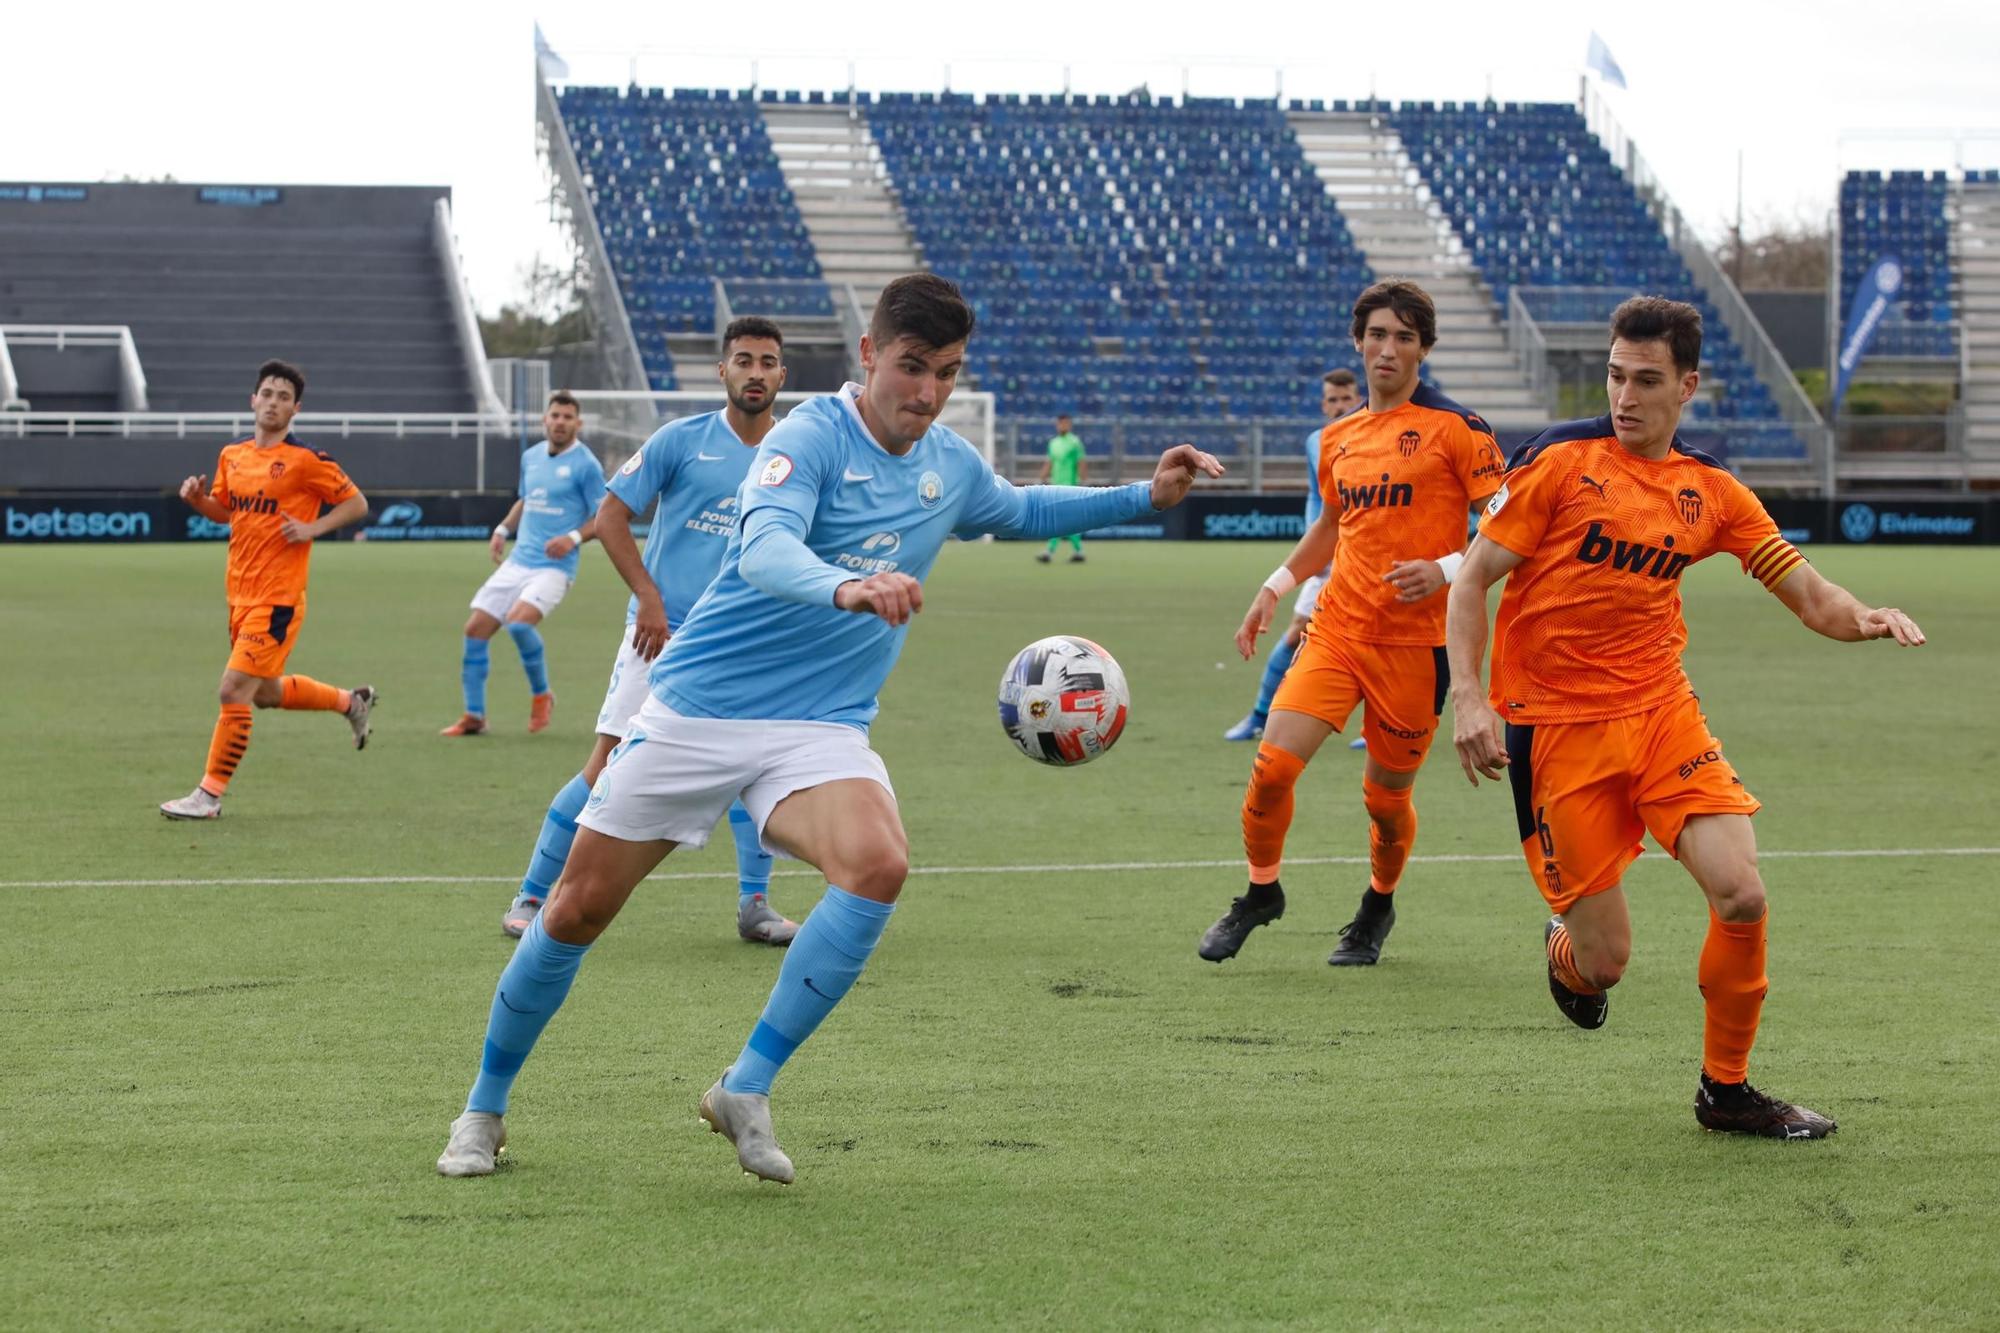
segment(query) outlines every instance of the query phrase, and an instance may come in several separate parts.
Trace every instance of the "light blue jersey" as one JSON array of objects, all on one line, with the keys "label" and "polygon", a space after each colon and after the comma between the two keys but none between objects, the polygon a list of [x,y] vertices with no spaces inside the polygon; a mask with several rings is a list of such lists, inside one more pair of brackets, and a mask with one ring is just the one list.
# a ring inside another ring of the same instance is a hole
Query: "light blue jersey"
[{"label": "light blue jersey", "polygon": [[522,453],[518,493],[523,502],[523,512],[511,560],[530,569],[557,568],[574,578],[580,555],[575,549],[559,560],[548,557],[544,549],[548,541],[577,528],[594,516],[606,490],[603,469],[590,449],[579,440],[553,457],[546,439]]},{"label": "light blue jersey", "polygon": [[837,394],[813,397],[768,434],[740,494],[743,521],[726,548],[720,570],[651,670],[653,694],[678,713],[695,717],[836,722],[865,729],[878,710],[876,695],[893,666],[909,626],[893,627],[877,616],[838,610],[833,604],[835,588],[878,572],[901,572],[923,580],[948,536],[985,534],[1042,538],[1124,522],[1151,511],[1149,487],[1143,483],[1116,488],[1016,487],[997,477],[976,449],[951,430],[935,425],[900,458],[885,451],[863,426],[851,384]]},{"label": "light blue jersey", "polygon": [[[720,409],[671,422],[657,430],[609,481],[608,490],[638,515],[659,498],[642,557],[645,567],[661,593],[670,630],[678,630],[692,606],[713,579],[737,525],[738,491],[758,451],[738,438]],[[637,621],[637,596],[628,599],[627,625]]]},{"label": "light blue jersey", "polygon": [[1305,507],[1305,522],[1308,528],[1318,521],[1323,511],[1324,504],[1320,489],[1320,456],[1321,428],[1316,428],[1305,438],[1304,453],[1308,463],[1308,486]]}]

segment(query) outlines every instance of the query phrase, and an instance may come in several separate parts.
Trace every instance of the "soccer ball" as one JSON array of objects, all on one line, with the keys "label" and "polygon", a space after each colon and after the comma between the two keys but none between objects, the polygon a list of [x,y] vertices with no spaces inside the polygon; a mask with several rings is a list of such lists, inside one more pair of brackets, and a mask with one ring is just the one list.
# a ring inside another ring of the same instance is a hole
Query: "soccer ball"
[{"label": "soccer ball", "polygon": [[1079,636],[1063,635],[1041,639],[1019,651],[1005,671],[998,690],[998,715],[1008,737],[1027,757],[1050,765],[1073,766],[1089,762],[1109,750],[1124,730],[1131,698],[1121,667],[1100,645]]}]

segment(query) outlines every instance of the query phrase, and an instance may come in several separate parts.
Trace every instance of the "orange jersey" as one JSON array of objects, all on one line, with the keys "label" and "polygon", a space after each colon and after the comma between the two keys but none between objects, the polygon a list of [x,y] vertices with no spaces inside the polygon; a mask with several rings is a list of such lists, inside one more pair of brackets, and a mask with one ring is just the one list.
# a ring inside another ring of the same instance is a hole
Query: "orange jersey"
[{"label": "orange jersey", "polygon": [[1427,386],[1420,385],[1410,401],[1387,412],[1358,411],[1329,424],[1321,434],[1319,486],[1326,510],[1338,516],[1339,536],[1331,577],[1315,608],[1311,630],[1351,640],[1401,646],[1434,647],[1444,642],[1446,599],[1441,592],[1419,603],[1403,603],[1383,577],[1397,561],[1436,558],[1464,549],[1471,502],[1495,491],[1502,481],[1503,458],[1485,421]]},{"label": "orange jersey", "polygon": [[1608,416],[1554,426],[1521,446],[1480,524],[1484,537],[1523,558],[1508,578],[1494,629],[1492,704],[1509,722],[1525,725],[1609,720],[1649,711],[1692,691],[1680,659],[1687,640],[1680,595],[1680,576],[1689,565],[1721,550],[1737,556],[1746,571],[1773,589],[1805,561],[1783,537],[1755,494],[1715,461],[1675,443],[1660,462],[1638,457],[1619,445]]},{"label": "orange jersey", "polygon": [[228,605],[303,606],[312,542],[289,543],[281,526],[286,516],[308,524],[318,518],[324,505],[338,504],[359,492],[331,456],[290,439],[263,449],[249,439],[223,447],[209,494],[231,511],[226,583]]}]

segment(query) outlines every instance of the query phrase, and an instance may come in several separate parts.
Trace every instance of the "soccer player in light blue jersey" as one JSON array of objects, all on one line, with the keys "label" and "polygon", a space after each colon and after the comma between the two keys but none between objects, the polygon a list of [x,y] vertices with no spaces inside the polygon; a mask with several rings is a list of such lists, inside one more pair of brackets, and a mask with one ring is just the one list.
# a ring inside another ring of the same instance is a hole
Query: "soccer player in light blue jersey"
[{"label": "soccer player in light blue jersey", "polygon": [[[1300,583],[1290,627],[1272,646],[1252,711],[1224,733],[1224,740],[1251,741],[1261,738],[1275,693],[1291,664],[1317,598],[1326,584],[1326,570]],[[1354,373],[1343,368],[1327,372],[1322,379],[1322,413],[1328,423],[1335,421],[1360,407],[1363,402]],[[1310,432],[1303,443],[1308,466],[1305,524],[1308,529],[1316,523],[1323,509],[1319,475],[1321,427]],[[1349,748],[1365,748],[1365,739],[1357,736]]]},{"label": "soccer player in light blue jersey", "polygon": [[[589,447],[578,440],[583,419],[578,401],[565,390],[551,394],[544,416],[545,439],[522,454],[517,502],[489,539],[490,554],[499,567],[475,594],[464,630],[462,666],[464,714],[440,733],[446,736],[476,735],[485,732],[489,640],[503,624],[516,644],[532,695],[528,731],[537,732],[548,726],[555,700],[549,683],[544,645],[536,625],[560,603],[574,580],[580,546],[595,534],[596,513],[606,488],[602,468]],[[507,539],[518,536],[513,552],[502,561]]]},{"label": "soccer player in light blue jersey", "polygon": [[[647,696],[648,668],[713,578],[736,523],[738,490],[763,439],[773,425],[772,407],[787,375],[782,360],[782,330],[769,319],[747,315],[727,325],[717,371],[728,403],[723,409],[673,421],[656,431],[611,479],[597,517],[597,539],[633,592],[603,705],[597,717],[595,746],[583,769],[551,801],[519,893],[502,918],[503,933],[518,939],[546,900],[570,852],[578,816],[610,752]],[[772,862],[740,801],[728,810],[739,868],[738,933],[745,941],[788,945],[798,927],[770,908],[767,898]],[[632,536],[631,522],[658,501],[643,554]]]},{"label": "soccer player in light blue jersey", "polygon": [[936,421],[956,385],[975,318],[954,284],[932,274],[911,274],[885,287],[859,349],[867,382],[807,401],[768,434],[741,494],[742,519],[716,577],[652,668],[650,694],[592,790],[558,888],[529,928],[496,986],[478,1077],[436,1167],[444,1175],[489,1174],[505,1138],[503,1117],[516,1073],[568,990],[584,955],[644,877],[679,844],[702,846],[719,815],[740,798],[767,845],[816,867],[828,887],[790,947],[769,1000],[740,1055],[700,1100],[701,1117],[732,1140],[744,1171],[787,1184],[795,1173],[772,1133],[768,1094],[776,1073],[854,984],[883,932],[908,872],[908,844],[885,766],[867,742],[877,695],[924,600],[922,582],[948,536],[994,534],[1038,539],[1120,523],[1179,503],[1198,475],[1221,476],[1220,463],[1186,443],[1165,451],[1150,482],[1110,488],[1017,487],[996,476],[979,451]]}]

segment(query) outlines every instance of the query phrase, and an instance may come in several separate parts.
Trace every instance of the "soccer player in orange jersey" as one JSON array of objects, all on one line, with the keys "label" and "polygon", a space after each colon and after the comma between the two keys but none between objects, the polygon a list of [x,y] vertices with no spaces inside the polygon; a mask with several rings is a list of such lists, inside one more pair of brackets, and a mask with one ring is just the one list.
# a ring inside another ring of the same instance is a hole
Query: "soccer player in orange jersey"
[{"label": "soccer player in orange jersey", "polygon": [[231,652],[219,686],[220,708],[203,779],[188,796],[161,804],[161,813],[172,819],[218,818],[223,795],[248,746],[254,707],[337,712],[349,722],[356,749],[366,746],[376,694],[371,685],[344,689],[283,671],[306,614],[306,584],[313,540],[367,514],[367,500],[330,456],[292,439],[288,430],[304,396],[304,376],[297,367],[275,359],[260,366],[251,405],[256,420],[253,436],[222,448],[211,488],[208,477],[190,476],[180,485],[180,497],[200,515],[230,528],[226,581]]},{"label": "soccer player in orange jersey", "polygon": [[1370,825],[1370,877],[1357,911],[1327,962],[1336,966],[1373,965],[1395,921],[1393,897],[1418,828],[1411,788],[1433,738],[1448,684],[1444,651],[1444,601],[1438,595],[1462,558],[1469,512],[1496,490],[1504,465],[1485,421],[1421,382],[1421,366],[1436,341],[1436,311],[1429,296],[1412,282],[1392,280],[1368,288],[1354,306],[1351,332],[1367,376],[1369,406],[1325,426],[1319,460],[1322,512],[1286,560],[1258,590],[1235,641],[1247,661],[1284,593],[1331,562],[1331,575],[1314,608],[1295,659],[1277,690],[1241,810],[1250,887],[1200,939],[1198,956],[1218,963],[1237,954],[1252,929],[1282,917],[1286,901],[1278,878],[1299,776],[1329,735],[1343,728],[1357,704],[1365,705],[1362,732],[1368,754],[1362,788]]},{"label": "soccer player in orange jersey", "polygon": [[[1550,989],[1560,1010],[1581,1028],[1600,1028],[1631,951],[1631,929],[1621,879],[1647,832],[1687,869],[1708,900],[1711,918],[1697,973],[1706,1016],[1695,1116],[1704,1128],[1783,1138],[1820,1138],[1836,1129],[1832,1119],[1757,1092],[1746,1077],[1766,989],[1766,899],[1749,816],[1759,809],[1710,731],[1680,660],[1687,639],[1678,581],[1688,565],[1721,551],[1734,556],[1810,629],[1835,640],[1923,644],[1923,633],[1901,610],[1869,607],[1819,575],[1783,537],[1755,494],[1713,460],[1682,447],[1675,434],[1683,406],[1696,394],[1703,322],[1696,308],[1646,296],[1623,303],[1613,315],[1608,371],[1609,415],[1550,427],[1517,451],[1448,598],[1455,743],[1468,778],[1509,776],[1527,865],[1554,915],[1544,930]],[[1504,576],[1508,581],[1495,624],[1491,695],[1479,686],[1487,642],[1486,591]]]}]

